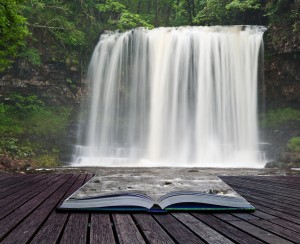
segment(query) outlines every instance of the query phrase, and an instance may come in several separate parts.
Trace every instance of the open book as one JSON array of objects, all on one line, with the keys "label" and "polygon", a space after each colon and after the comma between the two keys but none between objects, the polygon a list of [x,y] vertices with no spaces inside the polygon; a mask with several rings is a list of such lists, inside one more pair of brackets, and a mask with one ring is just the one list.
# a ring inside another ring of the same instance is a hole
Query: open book
[{"label": "open book", "polygon": [[178,211],[215,211],[224,210],[233,211],[237,210],[250,211],[256,210],[254,207],[219,178],[215,176],[200,176],[182,175],[176,178],[164,178],[163,175],[142,176],[138,176],[122,174],[122,178],[115,175],[95,176],[88,182],[64,201],[58,208],[60,210],[80,210],[103,211],[142,211],[155,212]]}]

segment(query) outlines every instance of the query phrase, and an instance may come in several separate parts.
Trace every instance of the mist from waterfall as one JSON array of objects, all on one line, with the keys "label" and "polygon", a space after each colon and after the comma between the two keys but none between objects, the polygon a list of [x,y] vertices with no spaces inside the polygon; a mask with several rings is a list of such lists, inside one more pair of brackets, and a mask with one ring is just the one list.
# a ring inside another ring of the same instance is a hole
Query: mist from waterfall
[{"label": "mist from waterfall", "polygon": [[100,40],[95,49],[90,64],[88,76],[90,84],[90,101],[84,110],[89,110],[86,129],[79,139],[74,156],[73,166],[102,166],[106,167],[117,166],[126,167],[131,166],[144,167],[153,166],[184,167],[264,167],[264,162],[259,147],[257,116],[257,91],[260,63],[259,55],[263,55],[263,27],[237,26],[217,27],[183,27],[175,28],[137,29],[121,33],[115,32],[101,35]]}]

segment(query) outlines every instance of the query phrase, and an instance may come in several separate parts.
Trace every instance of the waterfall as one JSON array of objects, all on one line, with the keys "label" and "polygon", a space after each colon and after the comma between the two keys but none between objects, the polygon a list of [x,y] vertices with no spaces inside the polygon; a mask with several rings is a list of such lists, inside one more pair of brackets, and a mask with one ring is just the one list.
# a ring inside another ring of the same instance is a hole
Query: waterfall
[{"label": "waterfall", "polygon": [[74,166],[126,166],[211,167],[264,167],[264,161],[260,153],[257,119],[257,84],[259,73],[259,57],[262,53],[263,43],[262,39],[264,27],[236,26],[216,27],[191,27],[144,29],[137,29],[121,33],[117,32],[102,34],[93,54],[89,68],[88,77],[90,84],[90,101],[84,110],[89,110],[86,129],[74,155]]}]

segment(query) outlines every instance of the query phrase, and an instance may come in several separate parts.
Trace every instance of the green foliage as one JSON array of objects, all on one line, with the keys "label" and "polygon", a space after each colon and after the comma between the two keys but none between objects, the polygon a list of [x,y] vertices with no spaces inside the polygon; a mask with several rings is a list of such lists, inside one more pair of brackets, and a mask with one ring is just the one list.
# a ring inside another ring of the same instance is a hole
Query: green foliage
[{"label": "green foliage", "polygon": [[26,48],[25,50],[20,53],[19,57],[27,61],[34,66],[40,66],[42,64],[41,57],[37,49],[33,48]]},{"label": "green foliage", "polygon": [[258,0],[243,0],[245,1],[237,0],[233,0],[233,1],[227,4],[226,7],[227,10],[235,11],[240,12],[244,12],[250,10],[255,10],[260,8],[260,1]]},{"label": "green foliage", "polygon": [[242,24],[252,24],[253,14],[254,18],[260,10],[261,5],[259,0],[226,0],[222,1],[216,0],[202,0],[202,7],[197,14],[193,20],[194,24],[209,25],[220,25],[237,24],[241,25]]},{"label": "green foliage", "polygon": [[[295,1],[291,0],[275,0],[271,1],[249,0],[143,0],[136,1],[122,0],[96,0],[74,1],[48,0],[2,0],[0,4],[0,72],[11,65],[17,56],[35,66],[41,65],[45,59],[65,63],[68,67],[74,66],[78,69],[86,69],[93,49],[101,33],[105,30],[125,30],[140,27],[145,27],[150,29],[154,26],[208,25],[264,25],[283,26],[282,30],[275,33],[271,38],[274,45],[280,46],[289,39],[293,40],[300,29],[299,10]],[[269,22],[265,22],[267,17]]]},{"label": "green foliage", "polygon": [[118,18],[119,14],[126,9],[125,5],[124,5],[117,1],[112,0],[108,0],[104,2],[106,3],[100,4],[98,4],[97,7],[98,8],[100,12],[108,13],[114,18]]},{"label": "green foliage", "polygon": [[289,140],[287,144],[287,149],[292,152],[296,152],[300,153],[300,136],[296,137],[294,137]]},{"label": "green foliage", "polygon": [[186,1],[175,1],[172,6],[173,10],[172,23],[174,26],[186,25],[191,24],[193,23],[189,23],[189,13],[185,6],[186,5]]},{"label": "green foliage", "polygon": [[20,1],[14,0],[1,0],[0,5],[0,72],[2,72],[7,68],[13,63],[15,57],[17,57],[19,48],[25,45],[25,38],[29,33],[27,26],[26,18],[20,13],[21,11]]},{"label": "green foliage", "polygon": [[56,154],[47,154],[45,155],[44,155],[34,158],[32,164],[33,167],[55,167],[60,166],[59,160]]},{"label": "green foliage", "polygon": [[71,109],[66,107],[46,107],[42,101],[38,99],[35,95],[26,96],[22,96],[18,94],[12,94],[9,99],[10,104],[0,104],[0,127],[2,135],[13,135],[24,133],[39,136],[55,136],[63,133],[68,124],[70,117],[71,113]]},{"label": "green foliage", "polygon": [[37,157],[36,163],[41,162],[43,166],[57,165],[59,152],[58,148],[60,147],[60,139],[65,137],[69,123],[71,114],[71,109],[66,107],[47,107],[36,95],[22,96],[19,94],[15,93],[10,95],[6,104],[0,103],[0,154],[7,154],[12,157],[20,159]]},{"label": "green foliage", "polygon": [[[39,65],[40,63],[38,59],[39,55],[38,50],[43,49],[45,43],[52,43],[52,52],[47,54],[53,58],[51,59],[73,64],[78,64],[78,48],[82,47],[86,42],[86,33],[79,27],[80,23],[78,14],[72,8],[76,3],[62,2],[59,0],[30,0],[24,4],[23,13],[26,17],[29,23],[29,29],[33,34],[32,38],[28,38],[29,52],[27,49],[21,57],[35,65]],[[69,60],[75,60],[73,62]]]},{"label": "green foliage", "polygon": [[11,137],[9,138],[0,138],[0,154],[2,153],[6,153],[11,156],[17,158],[25,158],[35,156],[34,149],[29,146],[23,145],[20,143],[19,139]]},{"label": "green foliage", "polygon": [[0,103],[0,131],[2,135],[8,135],[15,134],[19,134],[23,132],[23,128],[22,128],[17,124],[12,115],[10,110],[10,106],[5,105],[2,103]]},{"label": "green foliage", "polygon": [[226,5],[228,2],[228,0],[221,1],[217,0],[205,0],[207,1],[203,1],[202,5],[203,7],[198,13],[193,20],[194,25],[195,24],[206,25],[219,25],[222,23],[226,24],[228,23],[227,16]]},{"label": "green foliage", "polygon": [[57,109],[55,108],[47,108],[43,107],[35,111],[33,111],[27,119],[20,122],[21,126],[22,127],[26,128],[29,133],[36,135],[40,137],[50,136],[55,137],[60,135],[60,134],[65,132],[66,126],[69,120],[70,116],[70,109],[63,107]]},{"label": "green foliage", "polygon": [[98,4],[97,7],[101,13],[103,13],[107,15],[107,22],[112,25],[119,29],[124,30],[139,27],[145,27],[150,29],[154,28],[152,27],[154,26],[148,23],[138,14],[133,13],[126,9],[126,6],[116,1],[112,0],[107,0],[106,2],[102,4]]},{"label": "green foliage", "polygon": [[129,29],[139,27],[145,27],[150,29],[154,28],[153,25],[149,24],[145,21],[137,14],[130,13],[129,11],[125,11],[122,13],[117,25],[121,30]]},{"label": "green foliage", "polygon": [[27,116],[34,111],[38,111],[40,108],[44,106],[44,104],[41,100],[40,101],[36,95],[23,96],[17,93],[12,93],[9,97],[9,99],[11,103],[12,106],[9,107],[10,111],[21,118],[23,118]]},{"label": "green foliage", "polygon": [[298,110],[290,108],[283,108],[285,109],[280,109],[272,110],[268,111],[266,115],[262,117],[260,123],[262,127],[271,127],[278,126],[284,123],[291,121],[300,121],[300,110]]}]

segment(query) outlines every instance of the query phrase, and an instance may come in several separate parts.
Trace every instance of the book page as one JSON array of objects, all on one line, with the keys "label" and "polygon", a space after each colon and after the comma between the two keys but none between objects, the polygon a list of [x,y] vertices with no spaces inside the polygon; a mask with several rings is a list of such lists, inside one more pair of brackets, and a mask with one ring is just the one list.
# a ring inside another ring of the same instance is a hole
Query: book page
[{"label": "book page", "polygon": [[151,172],[151,170],[145,171],[141,170],[128,172],[119,168],[119,172],[109,172],[105,171],[102,175],[98,174],[71,196],[70,198],[87,198],[114,194],[131,193],[136,193],[145,194],[152,198],[155,201],[167,193],[179,191],[193,191],[237,197],[241,197],[230,187],[219,178],[216,176],[204,176],[196,172],[185,170],[181,170],[180,173],[175,174],[171,173],[173,170],[163,169],[159,171]]}]

